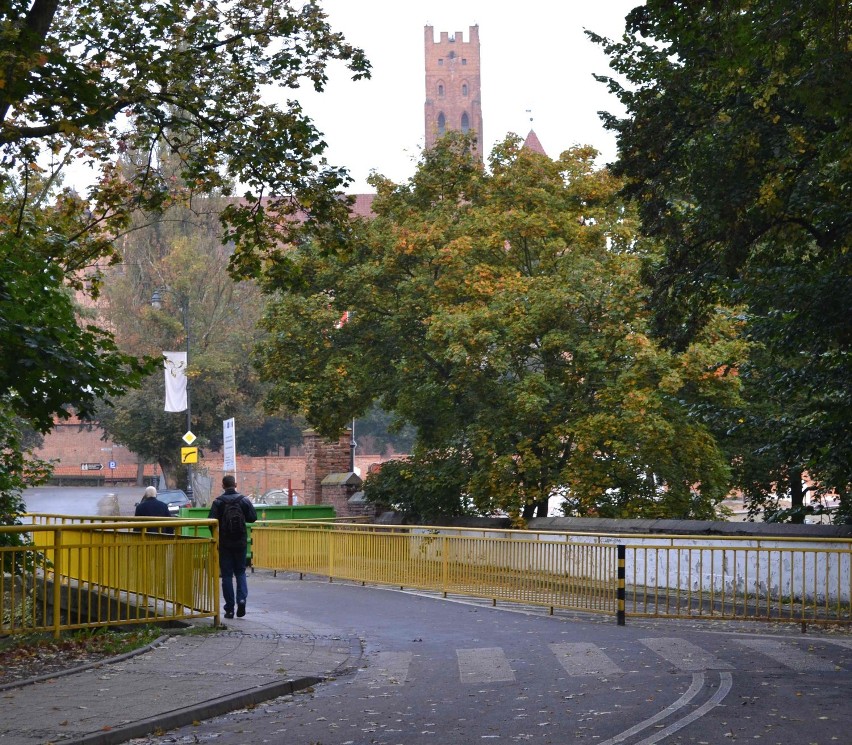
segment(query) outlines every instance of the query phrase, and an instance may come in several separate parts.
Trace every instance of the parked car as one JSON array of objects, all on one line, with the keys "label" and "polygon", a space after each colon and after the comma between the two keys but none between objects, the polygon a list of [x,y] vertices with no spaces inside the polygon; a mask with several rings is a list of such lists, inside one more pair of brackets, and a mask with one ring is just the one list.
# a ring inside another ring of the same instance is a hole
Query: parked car
[{"label": "parked car", "polygon": [[170,513],[178,514],[181,507],[192,507],[193,503],[182,489],[166,489],[158,492],[157,499],[165,503],[168,507]]},{"label": "parked car", "polygon": [[[266,505],[287,505],[291,504],[289,500],[289,491],[286,488],[272,489],[266,492],[256,500],[255,506]],[[292,494],[292,505],[299,505],[299,497],[294,491]]]}]

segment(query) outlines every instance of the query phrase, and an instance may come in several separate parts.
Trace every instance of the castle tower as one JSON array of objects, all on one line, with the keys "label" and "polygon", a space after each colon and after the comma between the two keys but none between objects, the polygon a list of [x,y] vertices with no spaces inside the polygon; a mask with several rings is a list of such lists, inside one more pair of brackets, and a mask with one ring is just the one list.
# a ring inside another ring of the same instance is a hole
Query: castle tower
[{"label": "castle tower", "polygon": [[435,42],[433,26],[427,25],[425,29],[425,144],[427,149],[431,148],[439,137],[448,130],[473,131],[477,136],[476,154],[482,160],[483,150],[480,67],[480,45],[477,25],[469,27],[469,39],[466,43],[460,30],[452,35],[441,31],[439,41]]}]

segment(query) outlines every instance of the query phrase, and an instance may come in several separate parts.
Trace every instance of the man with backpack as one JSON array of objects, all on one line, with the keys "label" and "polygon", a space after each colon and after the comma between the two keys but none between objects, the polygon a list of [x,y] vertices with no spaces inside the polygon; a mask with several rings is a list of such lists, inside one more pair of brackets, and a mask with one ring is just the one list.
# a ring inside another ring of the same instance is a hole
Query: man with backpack
[{"label": "man with backpack", "polygon": [[[236,481],[234,475],[225,475],[221,481],[225,492],[213,501],[208,517],[219,521],[219,563],[224,603],[225,619],[234,618],[235,603],[237,617],[245,617],[247,594],[246,559],[247,549],[247,523],[254,523],[257,518],[255,508],[249,499],[236,491]],[[236,579],[236,594],[233,586]]]}]

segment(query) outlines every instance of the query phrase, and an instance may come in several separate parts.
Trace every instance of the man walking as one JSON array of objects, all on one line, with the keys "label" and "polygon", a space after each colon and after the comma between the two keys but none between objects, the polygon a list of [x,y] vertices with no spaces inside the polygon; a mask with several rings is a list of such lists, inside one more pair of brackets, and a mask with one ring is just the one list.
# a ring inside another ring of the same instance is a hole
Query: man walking
[{"label": "man walking", "polygon": [[[245,616],[247,595],[246,563],[247,545],[247,523],[254,523],[257,518],[255,508],[249,499],[236,491],[236,481],[234,475],[225,475],[221,481],[225,492],[213,501],[208,517],[219,521],[219,562],[225,614],[226,619],[234,618],[235,602],[237,618]],[[234,586],[236,580],[236,595]]]}]

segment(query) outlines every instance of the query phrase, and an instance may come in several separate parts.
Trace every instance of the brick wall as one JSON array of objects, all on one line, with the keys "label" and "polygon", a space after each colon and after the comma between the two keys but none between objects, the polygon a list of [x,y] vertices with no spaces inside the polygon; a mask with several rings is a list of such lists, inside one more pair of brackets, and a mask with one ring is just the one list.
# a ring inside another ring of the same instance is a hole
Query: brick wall
[{"label": "brick wall", "polygon": [[[54,476],[68,480],[98,479],[102,482],[113,480],[134,484],[141,483],[140,469],[144,471],[144,478],[153,478],[155,471],[155,464],[139,464],[139,458],[125,447],[114,444],[110,441],[101,439],[103,432],[97,425],[73,417],[68,420],[57,422],[51,432],[45,435],[42,447],[35,450],[35,455],[44,460],[55,461]],[[103,467],[99,470],[83,470],[83,464],[99,464]],[[108,468],[111,461],[117,465],[115,469]]]},{"label": "brick wall", "polygon": [[462,115],[467,115],[470,129],[477,133],[476,153],[481,161],[483,154],[483,127],[481,101],[480,46],[478,26],[469,26],[468,41],[464,41],[463,31],[458,31],[451,35],[447,32],[440,32],[438,42],[434,38],[434,27],[426,25],[425,30],[425,143],[427,149],[433,147],[438,136],[438,118],[443,113],[446,130],[461,130]]},{"label": "brick wall", "polygon": [[322,503],[333,506],[335,511],[335,516],[339,518],[353,517],[349,504],[349,499],[354,493],[354,489],[345,485],[335,485],[322,485]]},{"label": "brick wall", "polygon": [[[34,453],[42,459],[55,461],[54,475],[65,482],[85,479],[89,482],[108,483],[112,481],[136,484],[140,467],[137,456],[125,448],[101,439],[102,431],[95,425],[72,419],[67,422],[57,423],[53,431],[45,436],[43,446]],[[242,493],[261,495],[271,489],[290,487],[300,498],[306,494],[306,455],[254,457],[237,455],[237,474],[238,488]],[[321,438],[313,434],[306,433],[306,443],[312,443],[315,474],[311,479],[313,487],[312,498],[321,497],[319,486],[323,478],[330,472],[349,471],[349,432],[328,453],[322,445]],[[220,494],[223,458],[221,453],[206,450],[195,470],[210,477],[213,496]],[[356,465],[365,477],[370,466],[396,456],[384,456],[377,454],[357,454],[355,460]],[[149,482],[160,472],[155,463],[142,464],[145,480]],[[83,471],[80,466],[85,463],[99,463],[104,467],[99,471]],[[110,461],[116,462],[116,469],[111,471],[108,467]]]},{"label": "brick wall", "polygon": [[351,430],[345,430],[338,441],[328,441],[322,438],[314,430],[306,430],[303,434],[303,444],[305,455],[305,481],[304,490],[305,504],[322,504],[322,493],[321,482],[328,475],[332,473],[344,473],[350,471],[351,449],[350,451]]},{"label": "brick wall", "polygon": [[[308,492],[306,475],[307,455],[300,456],[279,456],[259,457],[237,456],[237,489],[243,493],[261,495],[271,489],[292,489],[299,497],[300,504],[317,504],[317,501],[307,501]],[[214,492],[219,488],[223,474],[221,454],[205,452],[205,457],[200,465],[206,468],[209,475],[212,480]],[[370,467],[391,457],[377,454],[364,454],[355,457],[356,466],[365,478]],[[317,494],[321,494],[320,483],[328,473],[319,471],[320,478],[313,477],[310,482],[315,486],[311,499]],[[347,451],[345,471],[349,470],[349,457]],[[340,468],[334,468],[331,472],[337,472]]]}]

